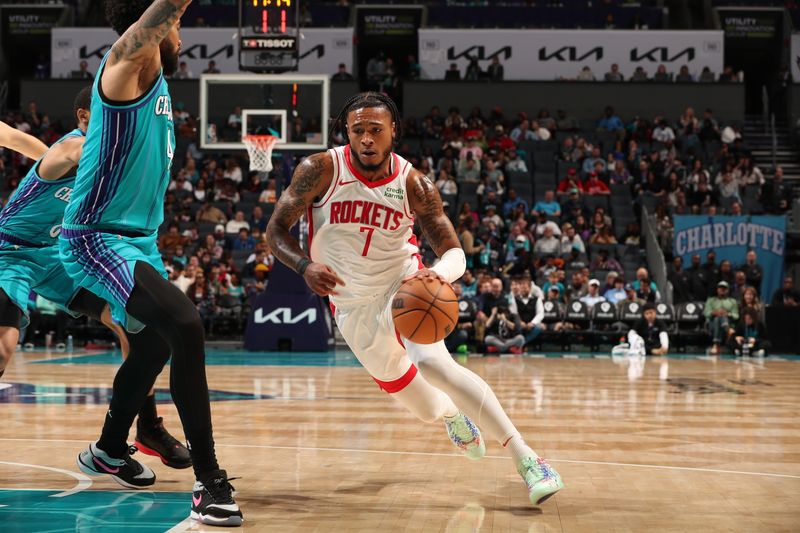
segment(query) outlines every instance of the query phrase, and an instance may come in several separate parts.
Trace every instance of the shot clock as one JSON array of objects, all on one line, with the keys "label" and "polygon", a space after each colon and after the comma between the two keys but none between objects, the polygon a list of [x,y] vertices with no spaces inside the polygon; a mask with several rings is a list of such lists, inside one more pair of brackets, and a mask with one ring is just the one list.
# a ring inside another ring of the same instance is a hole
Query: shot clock
[{"label": "shot clock", "polygon": [[239,0],[240,69],[256,72],[280,72],[297,70],[298,61],[299,15],[299,0]]}]

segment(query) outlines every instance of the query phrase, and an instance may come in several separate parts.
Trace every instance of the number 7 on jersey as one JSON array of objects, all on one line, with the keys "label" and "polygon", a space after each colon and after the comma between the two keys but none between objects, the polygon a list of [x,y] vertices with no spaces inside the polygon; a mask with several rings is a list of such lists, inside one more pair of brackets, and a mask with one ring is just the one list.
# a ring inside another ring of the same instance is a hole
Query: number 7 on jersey
[{"label": "number 7 on jersey", "polygon": [[371,241],[372,236],[375,228],[364,226],[360,226],[360,233],[366,232],[367,234],[365,244],[362,253],[362,257],[366,257],[368,252]]}]

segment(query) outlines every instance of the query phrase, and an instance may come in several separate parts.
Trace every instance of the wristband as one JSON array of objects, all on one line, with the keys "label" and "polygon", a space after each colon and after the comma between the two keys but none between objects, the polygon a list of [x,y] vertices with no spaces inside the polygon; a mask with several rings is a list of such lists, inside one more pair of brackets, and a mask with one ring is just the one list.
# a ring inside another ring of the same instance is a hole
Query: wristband
[{"label": "wristband", "polygon": [[466,260],[465,255],[462,249],[460,247],[447,250],[441,257],[440,261],[430,269],[451,283],[457,280],[464,274],[466,267]]},{"label": "wristband", "polygon": [[301,276],[304,276],[304,274],[308,267],[311,263],[311,260],[307,258],[302,258],[298,263],[296,268],[296,272]]}]

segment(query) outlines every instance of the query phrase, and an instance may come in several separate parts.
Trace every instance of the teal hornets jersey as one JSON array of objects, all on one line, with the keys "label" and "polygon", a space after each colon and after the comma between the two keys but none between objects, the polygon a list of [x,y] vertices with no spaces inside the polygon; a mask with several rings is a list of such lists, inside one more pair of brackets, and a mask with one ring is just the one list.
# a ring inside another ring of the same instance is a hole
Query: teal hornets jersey
[{"label": "teal hornets jersey", "polygon": [[101,83],[102,73],[109,54],[105,55],[96,75],[92,91],[91,116],[71,200],[64,214],[64,228],[68,230],[92,229],[97,230],[120,230],[145,234],[154,233],[163,221],[164,198],[170,177],[170,171],[175,145],[175,140],[171,101],[166,81],[161,72],[149,90],[133,102],[116,102],[108,100],[102,93]]},{"label": "teal hornets jersey", "polygon": [[[0,214],[0,241],[19,246],[34,247],[52,246],[57,244],[63,217],[74,186],[75,175],[55,180],[43,180],[38,173],[41,158],[33,166],[17,188]],[[58,140],[55,145],[71,137],[81,137],[85,134],[80,129],[75,129]]]}]

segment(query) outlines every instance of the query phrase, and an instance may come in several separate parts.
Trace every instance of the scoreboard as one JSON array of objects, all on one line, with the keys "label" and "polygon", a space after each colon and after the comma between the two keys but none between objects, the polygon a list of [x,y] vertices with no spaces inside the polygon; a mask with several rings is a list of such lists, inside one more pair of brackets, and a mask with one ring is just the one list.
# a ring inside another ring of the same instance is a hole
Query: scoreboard
[{"label": "scoreboard", "polygon": [[271,73],[297,70],[298,63],[299,15],[299,0],[239,0],[239,8],[240,69],[249,71]]}]

